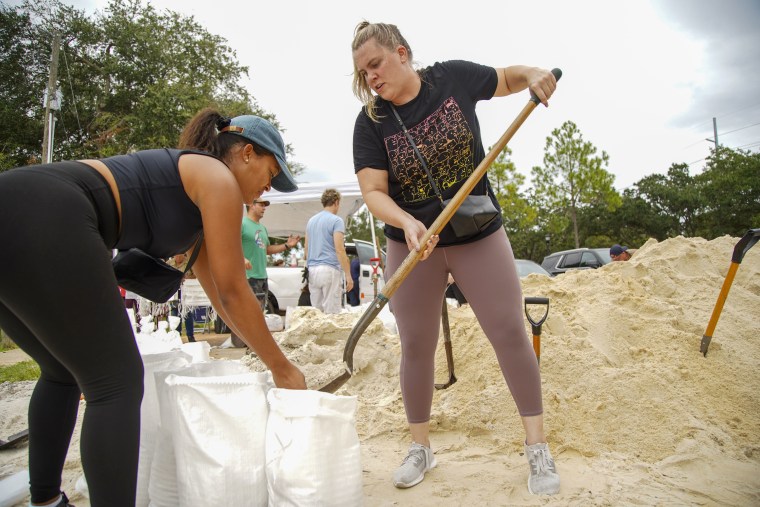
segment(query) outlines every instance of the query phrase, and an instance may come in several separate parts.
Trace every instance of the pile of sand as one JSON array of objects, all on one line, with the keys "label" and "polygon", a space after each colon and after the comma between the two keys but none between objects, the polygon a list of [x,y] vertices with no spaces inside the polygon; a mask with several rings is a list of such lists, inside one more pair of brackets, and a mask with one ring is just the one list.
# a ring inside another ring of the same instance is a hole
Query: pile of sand
[{"label": "pile of sand", "polygon": [[[736,238],[724,237],[711,241],[680,237],[661,242],[650,240],[627,262],[613,263],[597,270],[571,272],[554,278],[532,275],[522,280],[524,295],[550,298],[549,316],[542,328],[541,370],[547,435],[563,481],[560,495],[550,498],[531,497],[526,490],[527,466],[521,454],[524,432],[490,346],[468,306],[449,311],[457,383],[434,396],[430,435],[440,464],[419,486],[405,491],[393,489],[389,477],[402,458],[409,439],[398,385],[399,341],[378,319],[366,329],[355,351],[356,374],[337,394],[358,396],[357,427],[362,443],[366,505],[458,505],[471,502],[493,505],[549,505],[760,504],[760,319],[760,246],[747,252],[732,286],[706,358],[699,353],[700,343],[729,267]],[[343,346],[360,314],[324,315],[312,308],[299,308],[290,316],[290,329],[275,336],[290,358],[301,366],[312,389],[341,374]],[[6,416],[6,397],[17,398],[24,387],[1,387],[3,413],[0,428],[6,435],[23,428],[23,416]],[[17,456],[7,461],[5,452],[0,455],[0,476],[24,465]],[[71,449],[67,473],[75,481],[78,470],[78,451]],[[437,378],[440,383],[448,378],[445,358],[439,349]],[[243,358],[254,369],[262,368],[255,356]],[[543,307],[530,307],[541,314]]]}]

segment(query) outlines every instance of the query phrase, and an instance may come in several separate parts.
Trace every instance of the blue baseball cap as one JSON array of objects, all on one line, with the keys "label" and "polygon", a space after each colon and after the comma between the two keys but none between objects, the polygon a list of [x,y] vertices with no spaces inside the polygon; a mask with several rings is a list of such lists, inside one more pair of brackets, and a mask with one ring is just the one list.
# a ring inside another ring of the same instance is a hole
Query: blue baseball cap
[{"label": "blue baseball cap", "polygon": [[231,119],[229,126],[224,128],[219,132],[229,132],[242,136],[268,151],[272,153],[279,165],[281,170],[272,180],[272,187],[281,192],[291,192],[297,190],[298,186],[290,172],[285,159],[285,147],[281,135],[273,125],[265,119],[254,115],[242,115]]},{"label": "blue baseball cap", "polygon": [[628,250],[628,246],[622,246],[618,244],[616,244],[611,247],[610,252],[611,257],[612,255],[616,256],[620,255]]}]

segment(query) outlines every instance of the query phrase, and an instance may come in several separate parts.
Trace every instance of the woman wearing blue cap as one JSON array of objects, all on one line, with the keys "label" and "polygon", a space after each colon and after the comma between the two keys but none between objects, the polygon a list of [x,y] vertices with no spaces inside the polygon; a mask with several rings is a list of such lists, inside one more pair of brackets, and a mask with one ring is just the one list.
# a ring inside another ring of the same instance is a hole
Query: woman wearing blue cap
[{"label": "woman wearing blue cap", "polygon": [[[138,248],[159,259],[188,251],[202,238],[193,270],[218,313],[268,366],[278,387],[305,389],[304,376],[284,355],[272,337],[245,275],[240,233],[243,206],[269,190],[291,191],[297,188],[285,162],[285,147],[279,133],[266,119],[249,115],[226,119],[213,110],[204,110],[191,120],[181,135],[181,149],[149,150],[97,160],[69,161],[18,168],[0,174],[0,265],[7,267],[0,279],[0,327],[40,365],[41,373],[29,407],[29,462],[32,505],[69,506],[60,488],[62,470],[77,416],[81,392],[88,401],[81,434],[81,455],[92,506],[134,506],[135,502],[143,379],[142,363],[114,275],[111,251]],[[83,319],[73,320],[70,315],[84,315]]]}]

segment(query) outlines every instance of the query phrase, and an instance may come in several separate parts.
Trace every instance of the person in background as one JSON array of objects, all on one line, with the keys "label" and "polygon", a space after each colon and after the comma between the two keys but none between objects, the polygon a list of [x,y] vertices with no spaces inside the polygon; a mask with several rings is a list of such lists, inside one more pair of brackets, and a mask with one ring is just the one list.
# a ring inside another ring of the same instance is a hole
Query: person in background
[{"label": "person in background", "polygon": [[[285,388],[306,389],[304,376],[273,340],[258,303],[246,281],[240,233],[243,206],[273,187],[283,192],[297,189],[285,161],[285,147],[278,131],[265,119],[248,114],[229,119],[208,108],[191,119],[180,136],[180,149],[147,150],[95,160],[66,161],[18,168],[0,173],[0,265],[14,267],[0,275],[0,328],[39,365],[41,373],[29,403],[29,472],[32,505],[68,506],[68,500],[61,491],[61,474],[77,418],[81,392],[87,401],[80,441],[81,458],[92,507],[135,507],[139,450],[140,412],[143,390],[143,364],[118,287],[112,263],[112,250],[140,249],[159,260],[190,250],[203,232],[203,238],[193,271],[216,309],[271,370],[275,385]],[[63,297],[49,286],[64,287]],[[86,315],[87,319],[71,319],[75,315]]]},{"label": "person in background", "polygon": [[[420,261],[400,286],[390,303],[398,325],[401,342],[400,384],[412,441],[407,455],[393,477],[394,486],[404,488],[418,484],[436,463],[429,437],[429,423],[434,386],[434,357],[440,329],[442,303],[449,273],[453,275],[495,351],[501,370],[519,411],[525,431],[524,448],[530,469],[528,488],[532,494],[556,494],[561,483],[544,434],[541,380],[536,357],[526,333],[522,312],[523,298],[510,243],[499,218],[473,237],[459,239],[449,224],[426,245],[419,242],[443,209],[413,147],[420,152],[445,199],[453,197],[485,156],[475,109],[477,102],[530,89],[546,107],[557,83],[549,70],[523,66],[494,68],[463,61],[447,61],[416,71],[411,48],[394,24],[362,22],[357,26],[351,48],[354,65],[353,90],[364,106],[356,118],[353,141],[354,164],[362,194],[371,213],[384,222],[387,247],[386,277],[392,276],[412,249],[420,252]],[[473,188],[472,195],[489,195],[497,211],[499,207],[486,176]],[[410,143],[400,126],[401,121],[414,139]],[[396,120],[391,104],[397,111],[402,121]]]},{"label": "person in background", "polygon": [[[241,234],[246,275],[249,285],[259,301],[262,309],[266,308],[268,294],[267,255],[278,253],[284,254],[290,248],[296,247],[300,239],[299,235],[290,235],[285,243],[274,245],[270,244],[267,229],[260,223],[270,202],[266,200],[256,199],[252,204],[246,206],[247,212],[242,221]],[[231,336],[232,344],[236,347],[246,347],[245,343],[232,331]]]},{"label": "person in background", "polygon": [[612,261],[627,261],[631,258],[631,254],[628,250],[628,246],[622,246],[618,244],[614,244],[610,249],[609,253]]},{"label": "person in background", "polygon": [[340,205],[341,194],[335,189],[326,189],[321,196],[322,211],[311,217],[307,223],[304,247],[307,261],[308,277],[311,305],[327,314],[339,313],[342,307],[343,281],[345,275],[346,292],[351,291],[353,287],[353,280],[351,274],[349,261],[346,253],[344,240],[345,232],[345,225],[342,219],[337,215]]},{"label": "person in background", "polygon": [[[192,269],[188,269],[186,273],[179,291],[176,300],[171,301],[170,315],[177,316],[181,318],[177,331],[181,334],[182,328],[182,322],[184,322],[188,342],[195,342],[194,333],[194,309],[186,310],[184,317],[180,314],[180,308],[182,300],[182,289],[184,285],[184,280],[189,279],[194,279],[195,277],[192,272]],[[185,271],[185,267],[189,259],[189,255],[184,253],[176,255],[171,259],[167,263],[181,271]]]},{"label": "person in background", "polygon": [[360,292],[359,283],[361,267],[359,256],[351,259],[350,264],[351,278],[353,282],[353,288],[347,292],[347,302],[352,306],[360,306]]}]

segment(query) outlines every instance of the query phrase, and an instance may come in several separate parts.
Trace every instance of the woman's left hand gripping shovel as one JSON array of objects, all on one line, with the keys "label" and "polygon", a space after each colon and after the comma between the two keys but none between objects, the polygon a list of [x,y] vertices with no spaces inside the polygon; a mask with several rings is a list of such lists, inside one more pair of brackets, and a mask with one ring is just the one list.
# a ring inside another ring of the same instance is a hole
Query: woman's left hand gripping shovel
[{"label": "woman's left hand gripping shovel", "polygon": [[[388,302],[400,285],[420,260],[425,247],[432,236],[439,234],[476,185],[486,174],[488,169],[540,101],[532,92],[531,98],[516,118],[455,195],[450,201],[420,240],[421,249],[411,251],[368,308],[358,321],[352,330],[345,345],[343,357],[345,368],[344,373],[320,388],[319,391],[333,393],[343,385],[353,375],[353,354],[359,339],[369,325]],[[552,69],[555,79],[559,80],[562,74],[561,69]]]}]

